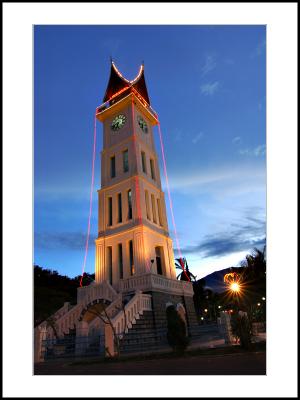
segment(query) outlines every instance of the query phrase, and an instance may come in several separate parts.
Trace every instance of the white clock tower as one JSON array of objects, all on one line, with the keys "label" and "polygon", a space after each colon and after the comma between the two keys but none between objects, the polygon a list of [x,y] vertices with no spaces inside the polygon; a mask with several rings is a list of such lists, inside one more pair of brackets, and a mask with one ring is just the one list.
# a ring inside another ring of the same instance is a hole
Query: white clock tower
[{"label": "white clock tower", "polygon": [[[40,361],[46,357],[45,348],[54,344],[75,333],[74,353],[85,354],[94,348],[96,352],[109,350],[109,354],[115,354],[115,336],[120,337],[122,350],[129,352],[166,345],[167,316],[166,309],[170,306],[174,306],[185,322],[187,334],[192,337],[197,333],[197,322],[193,301],[193,288],[191,282],[179,281],[176,278],[172,241],[169,236],[164,195],[161,188],[160,172],[153,137],[153,127],[158,124],[157,114],[151,108],[144,77],[144,69],[143,64],[136,78],[131,81],[125,79],[112,61],[110,76],[103,103],[96,111],[96,118],[103,123],[103,149],[101,155],[101,188],[98,192],[98,236],[96,240],[95,281],[88,286],[79,287],[77,291],[77,305],[66,304],[51,317],[57,326],[54,331],[45,320],[35,329],[35,360]],[[111,324],[104,323],[97,315],[104,307]],[[105,341],[99,340],[104,335]]]},{"label": "white clock tower", "polygon": [[120,288],[120,280],[124,280],[149,273],[156,274],[171,279],[176,279],[172,241],[169,236],[164,194],[161,188],[160,172],[154,144],[153,127],[158,123],[157,116],[150,106],[144,76],[144,69],[142,65],[136,78],[130,82],[124,78],[112,61],[110,77],[104,99],[104,104],[97,109],[97,119],[103,123],[103,149],[101,157],[101,188],[98,192],[99,205],[98,218],[98,237],[96,241],[96,261],[95,274],[97,283],[107,280],[115,288]]}]

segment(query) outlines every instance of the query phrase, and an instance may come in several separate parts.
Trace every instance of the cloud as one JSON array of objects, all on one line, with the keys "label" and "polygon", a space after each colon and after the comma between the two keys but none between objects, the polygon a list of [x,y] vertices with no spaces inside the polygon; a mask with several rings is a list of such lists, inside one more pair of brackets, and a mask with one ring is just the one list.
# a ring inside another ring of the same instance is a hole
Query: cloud
[{"label": "cloud", "polygon": [[200,242],[194,245],[188,246],[180,250],[184,254],[198,254],[201,258],[218,257],[222,257],[234,253],[244,251],[249,251],[255,247],[262,248],[265,244],[265,219],[255,218],[245,216],[245,222],[238,224],[232,224],[227,231],[205,236]]},{"label": "cloud", "polygon": [[233,138],[232,141],[233,144],[239,144],[241,142],[241,138],[238,136],[237,136]]},{"label": "cloud", "polygon": [[250,148],[244,149],[239,150],[239,154],[241,155],[252,156],[257,157],[265,155],[266,151],[266,146],[264,145],[260,145],[252,149],[248,149]]},{"label": "cloud", "polygon": [[174,137],[174,141],[177,142],[181,141],[183,135],[182,132],[183,131],[177,130],[176,131],[173,137]]},{"label": "cloud", "polygon": [[[217,169],[197,170],[193,168],[191,170],[185,169],[184,171],[169,173],[169,183],[171,191],[185,194],[190,193],[208,193],[211,195],[227,195],[231,196],[252,192],[259,190],[265,190],[265,170],[264,166],[256,166],[250,165],[246,166],[234,165],[223,165]],[[165,183],[163,179],[163,186],[165,189]]]},{"label": "cloud", "polygon": [[218,81],[215,81],[215,82],[203,84],[200,88],[201,89],[201,93],[207,96],[207,95],[211,96],[214,95],[219,88],[219,86],[220,86]]},{"label": "cloud", "polygon": [[205,61],[205,62],[201,69],[201,75],[204,76],[209,72],[216,68],[217,63],[216,65],[215,57],[212,55],[207,55]]},{"label": "cloud", "polygon": [[200,132],[192,139],[192,143],[196,144],[203,136],[203,134],[204,133]]},{"label": "cloud", "polygon": [[[71,250],[84,250],[86,242],[86,233],[76,232],[45,232],[41,233],[35,233],[34,244],[38,249],[56,250],[60,249]],[[95,237],[90,236],[89,241],[89,246],[94,244]]]},{"label": "cloud", "polygon": [[251,59],[252,58],[258,57],[265,52],[266,44],[266,40],[264,39],[260,42],[259,42],[255,49],[250,55]]},{"label": "cloud", "polygon": [[[65,200],[70,199],[73,201],[84,200],[88,200],[90,196],[90,186],[85,183],[80,184],[80,182],[73,183],[66,180],[66,182],[62,182],[52,183],[53,182],[45,183],[36,183],[34,187],[34,193],[35,201],[44,201],[48,202]],[[97,191],[98,187],[94,183],[93,197],[97,199]]]}]

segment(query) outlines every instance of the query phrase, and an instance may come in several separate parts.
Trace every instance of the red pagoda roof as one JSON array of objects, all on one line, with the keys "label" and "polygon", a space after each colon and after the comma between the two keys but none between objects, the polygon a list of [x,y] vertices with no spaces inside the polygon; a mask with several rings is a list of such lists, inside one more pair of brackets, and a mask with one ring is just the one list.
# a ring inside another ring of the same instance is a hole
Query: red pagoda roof
[{"label": "red pagoda roof", "polygon": [[149,105],[150,102],[147,90],[144,74],[144,65],[141,65],[138,75],[134,79],[130,81],[125,78],[120,72],[115,65],[113,61],[111,63],[111,68],[109,81],[107,87],[103,101],[104,102],[109,100],[120,91],[126,95],[128,94],[126,88],[132,88],[136,90],[143,98]]}]

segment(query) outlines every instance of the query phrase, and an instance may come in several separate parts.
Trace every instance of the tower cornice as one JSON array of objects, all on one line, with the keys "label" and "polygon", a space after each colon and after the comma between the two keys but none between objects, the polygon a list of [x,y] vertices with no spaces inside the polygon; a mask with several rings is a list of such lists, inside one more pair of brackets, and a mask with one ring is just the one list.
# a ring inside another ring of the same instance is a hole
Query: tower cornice
[{"label": "tower cornice", "polygon": [[127,96],[121,99],[113,104],[109,104],[109,102],[104,103],[96,109],[96,116],[98,120],[102,122],[106,119],[112,116],[124,108],[124,106],[128,105],[133,102],[141,112],[145,113],[145,114],[153,126],[158,124],[158,119],[157,114],[148,104],[144,102],[142,97],[139,98],[139,94],[133,89]]}]

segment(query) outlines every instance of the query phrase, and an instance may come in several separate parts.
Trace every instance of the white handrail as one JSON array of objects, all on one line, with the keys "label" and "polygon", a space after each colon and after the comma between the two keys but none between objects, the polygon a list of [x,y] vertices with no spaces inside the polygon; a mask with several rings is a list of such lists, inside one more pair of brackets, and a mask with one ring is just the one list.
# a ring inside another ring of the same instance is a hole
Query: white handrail
[{"label": "white handrail", "polygon": [[111,320],[114,327],[118,335],[122,335],[128,331],[136,321],[142,315],[144,311],[152,310],[151,299],[151,295],[144,294],[139,291],[134,296],[116,316]]},{"label": "white handrail", "polygon": [[161,275],[154,274],[149,272],[148,274],[132,276],[132,277],[119,281],[119,290],[123,292],[130,291],[136,289],[143,291],[151,290],[166,291],[176,294],[191,296],[193,296],[193,287],[191,282],[181,281],[174,279],[170,279]]}]

